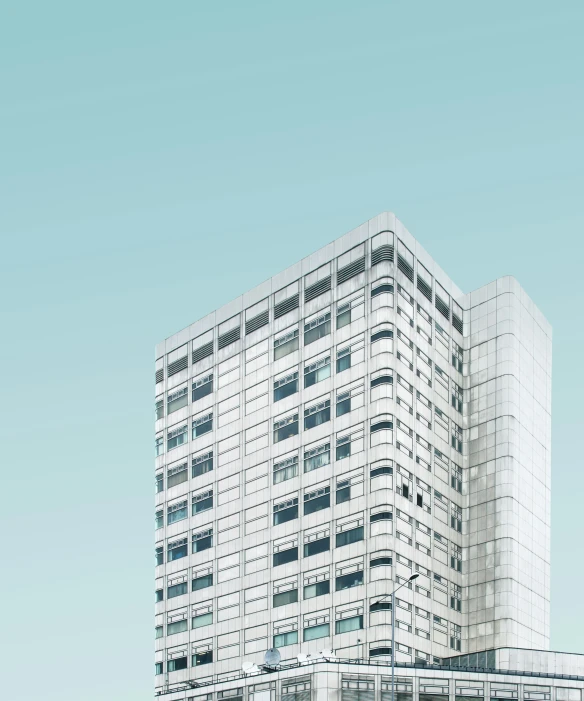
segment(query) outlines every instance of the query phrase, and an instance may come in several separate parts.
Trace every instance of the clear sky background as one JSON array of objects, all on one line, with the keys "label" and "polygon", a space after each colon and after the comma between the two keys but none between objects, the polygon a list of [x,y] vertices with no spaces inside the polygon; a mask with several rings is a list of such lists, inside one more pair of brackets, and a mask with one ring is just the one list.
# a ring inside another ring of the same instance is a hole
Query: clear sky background
[{"label": "clear sky background", "polygon": [[504,274],[514,274],[550,321],[554,331],[552,562],[552,649],[584,652],[584,619],[582,538],[583,318],[584,6],[582,2],[466,1],[200,2],[195,0],[102,2],[4,2],[0,11],[0,204],[2,532],[0,664],[4,700],[135,701],[151,698],[153,679],[153,494],[154,344],[383,210],[392,210],[461,288],[468,291]]}]

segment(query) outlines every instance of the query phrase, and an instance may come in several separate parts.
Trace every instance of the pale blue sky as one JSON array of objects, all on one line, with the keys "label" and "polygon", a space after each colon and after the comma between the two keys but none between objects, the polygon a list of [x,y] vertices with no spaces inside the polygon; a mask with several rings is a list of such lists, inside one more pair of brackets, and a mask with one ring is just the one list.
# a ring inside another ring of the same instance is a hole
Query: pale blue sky
[{"label": "pale blue sky", "polygon": [[583,53],[584,7],[581,2],[337,2],[117,2],[85,3],[56,1],[4,3],[0,12],[0,266],[2,325],[3,615],[0,657],[4,699],[59,701],[135,701],[150,698],[153,679],[153,344],[381,211],[392,209],[464,291],[503,275],[514,274],[554,326],[552,606],[552,648],[583,652],[582,549],[582,373],[578,364],[584,342],[582,318],[584,102]]}]

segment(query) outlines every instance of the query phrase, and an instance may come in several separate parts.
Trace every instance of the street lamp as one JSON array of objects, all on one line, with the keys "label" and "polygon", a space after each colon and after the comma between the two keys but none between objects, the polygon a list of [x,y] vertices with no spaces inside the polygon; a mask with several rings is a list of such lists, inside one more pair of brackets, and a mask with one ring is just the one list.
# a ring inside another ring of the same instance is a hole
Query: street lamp
[{"label": "street lamp", "polygon": [[399,587],[393,589],[392,593],[385,595],[375,602],[374,605],[379,603],[390,596],[391,596],[392,615],[391,618],[391,701],[395,701],[394,684],[394,673],[395,651],[395,593],[402,587],[416,579],[420,575],[416,573],[407,578],[409,579],[398,586]]}]

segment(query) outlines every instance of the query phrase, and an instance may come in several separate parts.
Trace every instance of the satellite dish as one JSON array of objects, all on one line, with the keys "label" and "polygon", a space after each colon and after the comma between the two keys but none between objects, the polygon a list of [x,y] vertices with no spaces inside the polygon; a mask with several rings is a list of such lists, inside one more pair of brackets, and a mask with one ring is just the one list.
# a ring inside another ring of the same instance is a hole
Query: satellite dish
[{"label": "satellite dish", "polygon": [[306,662],[308,658],[308,657],[306,654],[300,653],[297,656],[297,660],[300,665]]},{"label": "satellite dish", "polygon": [[277,648],[271,648],[264,654],[264,662],[265,666],[270,667],[274,667],[278,666],[281,660],[281,656]]}]

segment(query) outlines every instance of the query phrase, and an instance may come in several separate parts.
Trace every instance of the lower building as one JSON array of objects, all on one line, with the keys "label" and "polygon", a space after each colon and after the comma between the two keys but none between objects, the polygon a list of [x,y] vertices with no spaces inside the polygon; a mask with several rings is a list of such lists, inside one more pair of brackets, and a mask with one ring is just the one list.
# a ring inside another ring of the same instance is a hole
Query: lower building
[{"label": "lower building", "polygon": [[393,682],[391,660],[337,659],[329,650],[291,663],[265,667],[260,658],[257,665],[221,681],[189,682],[172,690],[156,692],[161,701],[394,701],[479,701],[505,699],[516,701],[582,701],[584,685],[584,655],[511,648],[502,648],[442,659],[438,665],[395,663]]}]

